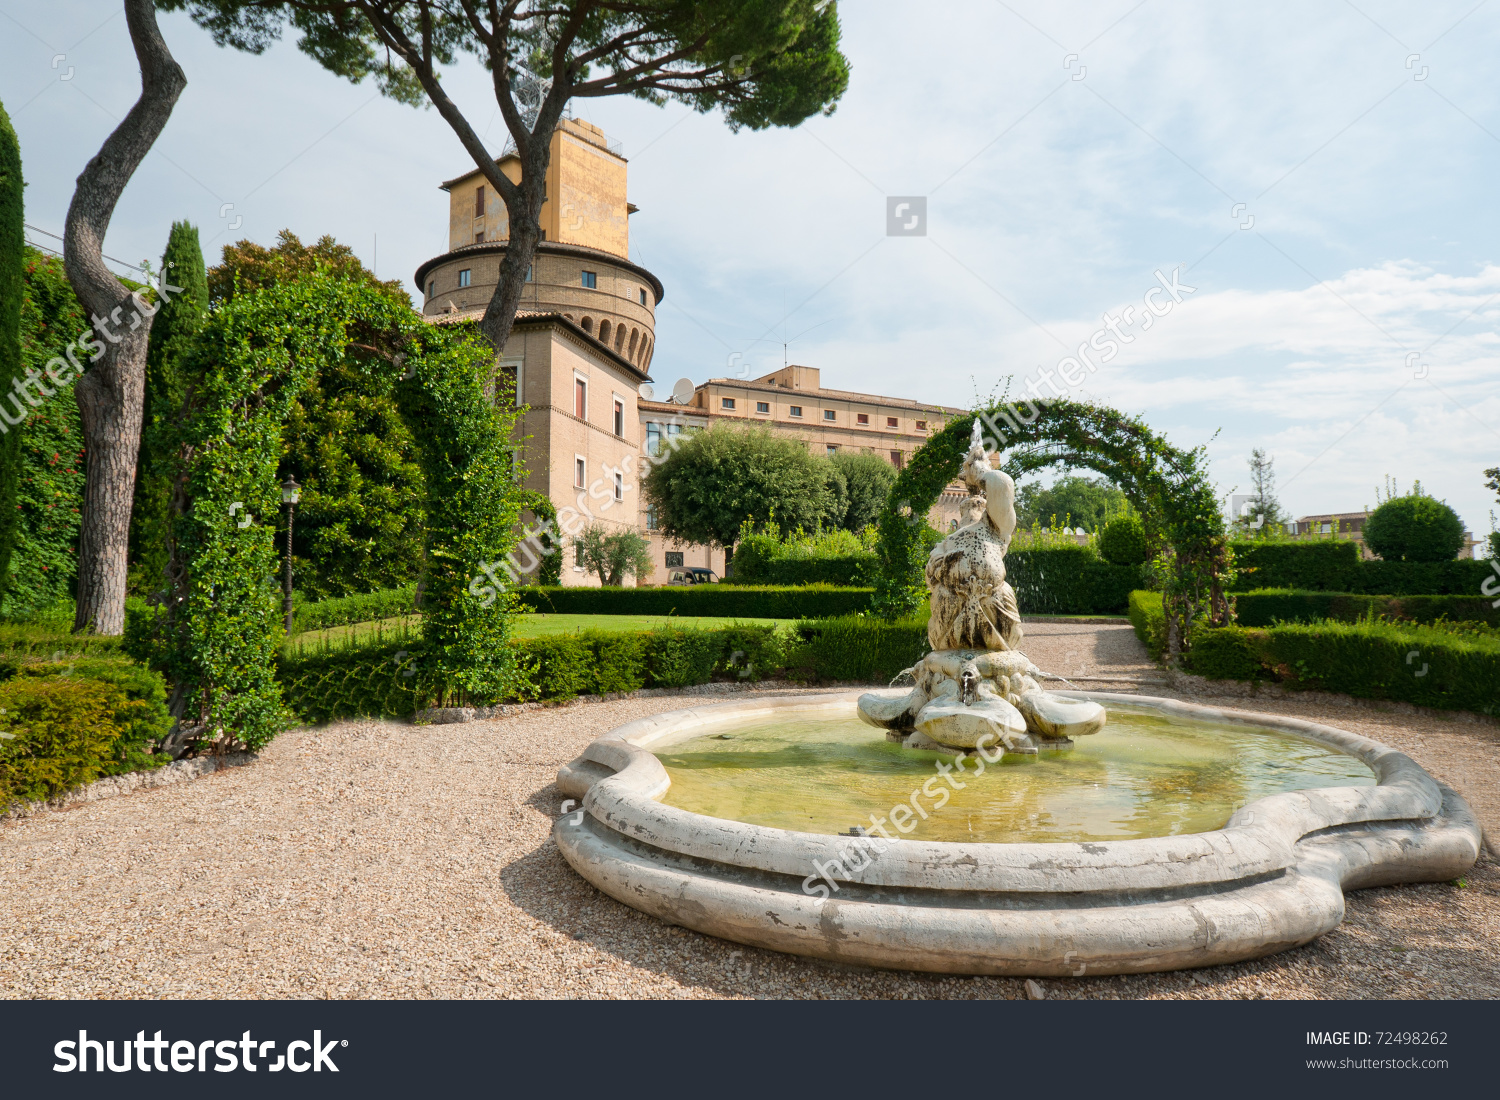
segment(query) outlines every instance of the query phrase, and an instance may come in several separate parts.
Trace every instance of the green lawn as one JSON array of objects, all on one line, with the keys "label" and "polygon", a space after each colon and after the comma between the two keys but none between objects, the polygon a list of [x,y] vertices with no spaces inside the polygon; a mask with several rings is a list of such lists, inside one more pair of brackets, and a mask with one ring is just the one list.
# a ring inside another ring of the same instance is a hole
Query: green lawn
[{"label": "green lawn", "polygon": [[[736,624],[767,625],[794,621],[761,618],[695,617],[633,615],[597,615],[526,613],[513,619],[514,637],[523,638],[575,633],[587,630],[616,631],[646,631],[662,626],[690,627],[708,629]],[[393,642],[420,637],[421,615],[408,615],[300,633],[287,641],[287,650],[294,654],[305,650],[326,648],[341,649],[378,637]]]}]

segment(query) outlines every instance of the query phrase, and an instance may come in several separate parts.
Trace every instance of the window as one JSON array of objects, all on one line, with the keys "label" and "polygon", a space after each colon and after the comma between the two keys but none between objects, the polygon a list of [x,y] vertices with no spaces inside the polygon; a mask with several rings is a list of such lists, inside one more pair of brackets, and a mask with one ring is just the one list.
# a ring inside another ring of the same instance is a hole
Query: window
[{"label": "window", "polygon": [[615,472],[614,477],[614,497],[615,501],[619,502],[623,501],[623,472]]},{"label": "window", "polygon": [[581,419],[587,419],[587,383],[585,379],[575,377],[575,416]]},{"label": "window", "polygon": [[768,402],[757,401],[756,404],[756,412],[762,414],[768,414],[770,411],[770,407]]},{"label": "window", "polygon": [[1331,523],[1325,522],[1320,524],[1320,528],[1319,533],[1327,534],[1331,533],[1332,527]]},{"label": "window", "polygon": [[829,457],[838,453],[838,445],[828,444],[826,447],[826,452]]},{"label": "window", "polygon": [[886,426],[891,429],[898,428],[899,425],[898,418],[894,417],[886,417]]},{"label": "window", "polygon": [[667,425],[667,436],[669,440],[673,437],[677,436],[681,433],[682,425],[676,423],[672,423]]},{"label": "window", "polygon": [[462,288],[471,286],[471,269],[463,269],[458,272],[458,285]]},{"label": "window", "polygon": [[616,436],[623,437],[624,433],[624,402],[616,397],[613,403],[613,431]]},{"label": "window", "polygon": [[435,296],[435,280],[430,280],[428,284],[427,296],[430,298]]},{"label": "window", "polygon": [[639,301],[642,306],[648,306],[647,292],[644,288],[639,290]]},{"label": "window", "polygon": [[868,414],[857,414],[857,424],[866,426],[870,423]]},{"label": "window", "polygon": [[802,406],[798,405],[791,405],[789,408],[789,416],[799,418],[803,416]]},{"label": "window", "polygon": [[581,271],[581,285],[586,288],[597,289],[597,274],[592,271]]},{"label": "window", "polygon": [[581,570],[585,566],[584,557],[584,547],[582,541],[575,541],[575,568]]},{"label": "window", "polygon": [[660,453],[662,433],[660,424],[649,421],[646,425],[646,448],[647,454],[654,457]]},{"label": "window", "polygon": [[586,469],[586,462],[584,458],[580,457],[575,457],[575,482],[574,487],[581,489],[585,487]]},{"label": "window", "polygon": [[949,530],[952,531],[957,530],[958,526],[958,519],[950,519]]},{"label": "window", "polygon": [[890,453],[891,464],[898,470],[904,469],[904,456],[902,451],[893,449]]},{"label": "window", "polygon": [[831,410],[824,410],[823,415],[824,421],[835,421],[836,417],[835,411],[830,409]]},{"label": "window", "polygon": [[683,559],[683,552],[665,552],[665,566],[668,568],[682,568],[684,564]]},{"label": "window", "polygon": [[526,282],[533,282],[534,264],[528,266],[526,277]]},{"label": "window", "polygon": [[477,219],[485,217],[485,187],[481,185],[477,187],[475,195],[475,202],[474,217]]},{"label": "window", "polygon": [[646,529],[649,531],[655,530],[657,526],[656,514],[654,505],[648,505],[646,512]]},{"label": "window", "polygon": [[736,407],[736,402],[734,398],[725,397],[721,399],[721,408],[727,410],[734,410]]},{"label": "window", "polygon": [[926,421],[924,420],[916,420],[915,425],[917,431],[925,431],[927,426]]}]

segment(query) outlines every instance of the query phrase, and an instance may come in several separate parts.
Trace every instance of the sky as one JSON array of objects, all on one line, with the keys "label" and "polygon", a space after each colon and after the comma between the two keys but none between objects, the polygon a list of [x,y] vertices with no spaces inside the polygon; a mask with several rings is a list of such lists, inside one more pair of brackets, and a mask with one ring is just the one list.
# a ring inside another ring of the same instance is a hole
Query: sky
[{"label": "sky", "polygon": [[[1067,392],[1136,414],[1180,447],[1205,446],[1220,491],[1246,490],[1251,448],[1274,455],[1280,500],[1292,516],[1373,508],[1388,477],[1448,501],[1481,538],[1500,509],[1481,472],[1500,463],[1500,216],[1491,182],[1500,176],[1499,2],[1255,4],[961,0],[928,5],[840,0],[850,86],[834,113],[789,130],[731,133],[721,116],[633,100],[576,101],[573,110],[622,143],[630,162],[631,256],[664,282],[652,374],[663,393],[679,378],[756,377],[789,361],[821,368],[823,385],[963,407],[1051,374]],[[219,48],[183,14],[166,15],[160,25],[189,82],[168,126],[121,199],[105,251],[128,265],[159,257],[174,219],[198,225],[210,264],[229,241],[332,235],[413,292],[415,267],[446,249],[447,202],[437,185],[472,165],[437,112],[402,106],[325,72],[286,40],[259,58]],[[139,77],[119,3],[106,0],[0,0],[0,95],[21,140],[32,239],[57,245],[76,176],[139,94]],[[495,150],[506,138],[484,72],[472,62],[450,70],[444,83]],[[888,209],[903,199],[902,227],[922,208],[915,232],[891,235]]]}]

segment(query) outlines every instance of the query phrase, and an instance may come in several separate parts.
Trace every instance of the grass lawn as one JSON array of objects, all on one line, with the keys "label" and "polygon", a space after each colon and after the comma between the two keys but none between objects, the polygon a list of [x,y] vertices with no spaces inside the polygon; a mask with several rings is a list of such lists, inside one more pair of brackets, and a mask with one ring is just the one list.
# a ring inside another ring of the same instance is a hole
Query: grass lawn
[{"label": "grass lawn", "polygon": [[[587,630],[614,631],[644,631],[663,626],[673,626],[708,629],[736,624],[768,625],[795,621],[759,618],[697,617],[630,615],[596,615],[528,613],[516,616],[512,623],[514,636],[520,638],[576,633]],[[420,638],[421,615],[409,615],[300,633],[287,641],[286,649],[290,654],[327,649],[341,649],[372,640],[401,641]]]}]

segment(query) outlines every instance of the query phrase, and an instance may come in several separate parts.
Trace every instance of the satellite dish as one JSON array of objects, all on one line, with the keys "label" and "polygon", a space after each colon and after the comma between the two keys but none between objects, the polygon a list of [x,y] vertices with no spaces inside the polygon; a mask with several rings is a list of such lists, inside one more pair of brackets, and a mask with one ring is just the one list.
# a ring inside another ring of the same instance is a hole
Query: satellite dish
[{"label": "satellite dish", "polygon": [[639,396],[643,399],[648,401],[654,399],[654,389],[652,385],[648,383],[641,383],[638,387]]},{"label": "satellite dish", "polygon": [[695,391],[694,385],[689,378],[681,378],[675,383],[672,393],[673,400],[678,404],[686,405],[691,401]]}]

